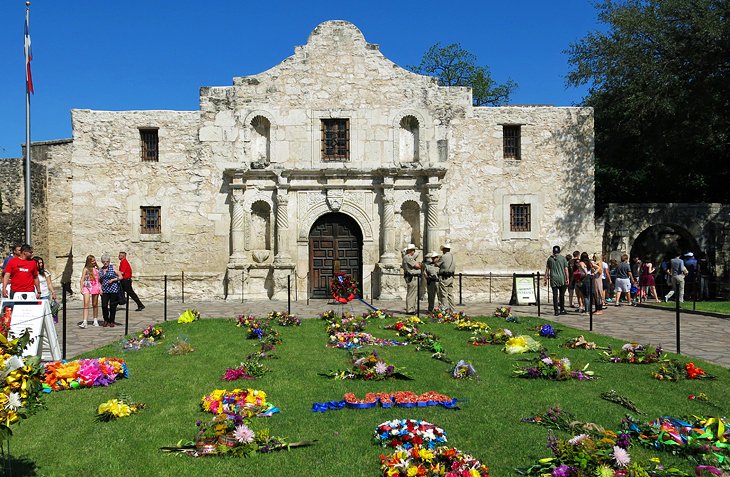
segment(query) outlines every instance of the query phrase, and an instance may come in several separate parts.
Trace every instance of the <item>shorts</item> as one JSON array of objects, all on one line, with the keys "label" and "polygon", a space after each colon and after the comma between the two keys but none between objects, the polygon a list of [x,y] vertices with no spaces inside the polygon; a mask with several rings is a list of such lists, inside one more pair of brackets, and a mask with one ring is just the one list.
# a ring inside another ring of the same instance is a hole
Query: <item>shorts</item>
[{"label": "shorts", "polygon": [[629,278],[617,278],[615,284],[615,291],[620,292],[626,292],[630,293],[631,289],[631,283]]}]

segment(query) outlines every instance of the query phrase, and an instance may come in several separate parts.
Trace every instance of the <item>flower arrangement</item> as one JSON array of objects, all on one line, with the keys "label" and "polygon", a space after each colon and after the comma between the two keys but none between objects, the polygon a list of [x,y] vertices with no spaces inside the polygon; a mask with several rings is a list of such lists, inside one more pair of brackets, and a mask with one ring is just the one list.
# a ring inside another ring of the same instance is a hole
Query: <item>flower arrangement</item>
[{"label": "flower arrangement", "polygon": [[512,333],[509,329],[501,328],[493,331],[489,330],[475,330],[467,342],[475,346],[489,345],[502,344],[502,345],[506,344],[509,339],[513,337]]},{"label": "flower arrangement", "polygon": [[385,329],[391,330],[395,330],[398,336],[403,337],[410,338],[415,335],[419,333],[417,325],[423,323],[420,319],[414,316],[410,318],[402,320],[396,321],[394,324],[386,326]]},{"label": "flower arrangement", "polygon": [[675,359],[671,359],[662,363],[658,369],[653,374],[653,378],[660,380],[677,381],[681,379],[700,379],[713,380],[717,377],[708,373],[707,373],[692,362],[686,363],[684,365]]},{"label": "flower arrangement", "polygon": [[101,404],[97,408],[96,420],[103,422],[109,422],[138,412],[146,407],[144,403],[134,402],[128,397],[124,396],[119,396],[118,398],[107,401]]},{"label": "flower arrangement", "polygon": [[40,406],[41,382],[43,375],[43,370],[37,358],[25,358],[21,355],[31,339],[30,331],[26,330],[23,334],[16,338],[10,339],[0,334],[0,400],[0,443],[12,435],[12,426],[22,418],[27,418],[36,408]]},{"label": "flower arrangement", "polygon": [[117,358],[95,358],[93,359],[82,359],[68,362],[60,361],[49,362],[45,364],[43,384],[43,391],[48,392],[62,390],[107,386],[113,383],[118,379],[128,377],[128,370],[125,361]]},{"label": "flower arrangement", "polygon": [[350,350],[360,348],[367,345],[384,346],[399,346],[407,344],[399,341],[373,337],[371,334],[363,332],[336,332],[330,335],[328,346],[337,348]]},{"label": "flower arrangement", "polygon": [[427,449],[433,449],[446,443],[446,432],[442,429],[426,421],[421,420],[403,419],[396,419],[381,423],[376,428],[374,432],[374,439],[375,443],[384,447],[390,447],[399,450],[408,450],[416,446]]},{"label": "flower arrangement", "polygon": [[665,360],[661,346],[654,346],[650,344],[644,345],[640,345],[636,343],[626,343],[619,349],[609,349],[603,353],[609,362],[616,363],[645,364],[656,363]]},{"label": "flower arrangement", "polygon": [[157,342],[148,338],[140,338],[133,337],[126,339],[121,340],[121,346],[123,351],[137,351],[143,348],[154,346],[158,343]]},{"label": "flower arrangement", "polygon": [[588,363],[582,369],[575,371],[572,370],[572,364],[568,358],[557,359],[541,352],[541,355],[531,360],[529,365],[517,367],[512,373],[516,376],[530,379],[567,380],[575,379],[581,381],[594,379],[594,373],[587,370]]},{"label": "flower arrangement", "polygon": [[550,324],[539,325],[534,328],[529,328],[534,331],[537,331],[538,336],[546,338],[557,338],[557,335],[561,330],[553,328]]},{"label": "flower arrangement", "polygon": [[467,321],[471,319],[462,312],[451,313],[447,310],[441,309],[437,307],[432,311],[428,315],[432,322],[441,323],[449,323],[463,321]]},{"label": "flower arrangement", "polygon": [[186,309],[180,316],[177,321],[180,324],[186,324],[191,323],[200,319],[200,315],[197,310],[190,308],[192,309]]},{"label": "flower arrangement", "polygon": [[494,313],[495,318],[496,317],[503,318],[508,318],[512,316],[511,307],[507,306],[503,306],[501,307],[497,307],[497,308]]},{"label": "flower arrangement", "polygon": [[397,451],[393,454],[380,456],[382,475],[389,477],[422,476],[474,477],[489,477],[488,467],[478,460],[456,448],[438,447],[432,450],[415,447],[408,450]]},{"label": "flower arrangement", "polygon": [[335,272],[334,276],[331,283],[331,292],[334,299],[340,303],[348,303],[356,297],[358,292],[358,283],[348,274],[341,272]]},{"label": "flower arrangement", "polygon": [[583,335],[568,339],[560,346],[562,347],[572,349],[576,349],[580,348],[585,349],[596,349],[597,347],[596,343],[587,341]]},{"label": "flower arrangement", "polygon": [[466,320],[460,320],[456,321],[456,325],[455,329],[462,331],[489,331],[490,327],[486,323],[478,321],[474,321],[470,319]]},{"label": "flower arrangement", "polygon": [[280,344],[281,340],[279,331],[274,329],[271,324],[271,314],[266,318],[257,318],[254,314],[248,315],[239,315],[237,319],[237,326],[247,329],[247,339],[256,339],[273,344]]},{"label": "flower arrangement", "polygon": [[[548,408],[544,413],[520,419],[522,422],[536,424],[540,425],[552,430],[558,430],[573,433],[580,433],[589,434],[593,436],[611,438],[615,440],[619,437],[611,431],[607,431],[596,423],[579,421],[572,413],[563,409],[557,404]],[[628,440],[628,435],[624,438]]]},{"label": "flower arrangement", "polygon": [[238,415],[244,417],[262,416],[271,413],[279,412],[272,404],[266,401],[266,394],[264,391],[251,389],[237,389],[230,391],[223,389],[217,389],[201,398],[201,406],[203,410],[215,414]]},{"label": "flower arrangement", "polygon": [[178,336],[176,340],[168,349],[168,354],[172,356],[184,355],[190,353],[195,350],[189,342],[187,337]]},{"label": "flower arrangement", "polygon": [[641,412],[631,400],[619,394],[614,390],[609,390],[611,391],[601,393],[600,397],[605,400],[618,404],[636,413],[641,414]]},{"label": "flower arrangement", "polygon": [[153,341],[158,341],[164,339],[164,330],[158,325],[151,324],[144,329],[138,336],[139,339],[147,339]]},{"label": "flower arrangement", "polygon": [[519,335],[508,338],[502,350],[509,354],[520,354],[528,352],[539,352],[542,348],[541,343],[533,339],[532,337],[524,335]]},{"label": "flower arrangement", "polygon": [[700,393],[688,395],[688,400],[693,401],[702,402],[716,409],[723,409],[715,403],[703,392],[698,392]]},{"label": "flower arrangement", "polygon": [[301,319],[295,316],[296,315],[291,315],[287,312],[281,312],[273,311],[268,314],[268,321],[274,321],[281,326],[301,326]]},{"label": "flower arrangement", "polygon": [[367,320],[374,319],[386,319],[393,318],[393,315],[385,311],[381,310],[373,310],[363,313],[362,317]]},{"label": "flower arrangement", "polygon": [[240,379],[252,380],[263,375],[270,370],[260,362],[260,358],[257,356],[244,361],[237,368],[227,368],[222,379],[230,382]]},{"label": "flower arrangement", "polygon": [[455,379],[474,379],[478,378],[476,371],[471,363],[467,361],[460,360],[454,367],[451,371],[451,376]]},{"label": "flower arrangement", "polygon": [[323,403],[314,403],[312,407],[312,412],[325,412],[328,410],[337,410],[345,407],[361,409],[375,407],[378,403],[384,408],[389,408],[393,406],[406,407],[417,407],[440,406],[452,409],[458,409],[457,404],[457,399],[432,391],[425,392],[419,395],[416,394],[411,391],[396,391],[392,392],[367,393],[363,399],[359,399],[352,393],[345,393],[342,401],[331,401]]},{"label": "flower arrangement", "polygon": [[447,356],[439,337],[433,333],[427,332],[419,332],[409,338],[409,344],[415,345],[415,351],[425,351],[433,353],[432,358],[440,360],[449,363],[453,362]]},{"label": "flower arrangement", "polygon": [[346,370],[337,370],[319,374],[321,375],[335,379],[343,380],[350,379],[375,380],[396,379],[403,379],[408,380],[413,379],[401,370],[381,359],[375,350],[365,354],[352,353],[352,367]]},{"label": "flower arrangement", "polygon": [[334,310],[330,310],[321,314],[320,318],[326,322],[326,332],[331,335],[338,332],[361,332],[365,330],[368,321],[362,317],[356,317],[351,314],[342,314],[340,315],[334,312]]}]

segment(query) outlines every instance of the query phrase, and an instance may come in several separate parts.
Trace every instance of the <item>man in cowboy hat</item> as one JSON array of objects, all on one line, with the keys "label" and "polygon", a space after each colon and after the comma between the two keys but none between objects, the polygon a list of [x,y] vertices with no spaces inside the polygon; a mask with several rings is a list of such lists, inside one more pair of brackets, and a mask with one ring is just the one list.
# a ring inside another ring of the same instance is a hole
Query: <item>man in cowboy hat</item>
[{"label": "man in cowboy hat", "polygon": [[438,290],[439,277],[438,276],[439,269],[438,262],[439,252],[431,251],[425,257],[425,262],[424,267],[426,282],[426,287],[428,298],[428,310],[429,312],[433,311],[435,305],[435,301]]},{"label": "man in cowboy hat", "polygon": [[407,293],[406,296],[406,313],[415,313],[418,289],[418,280],[421,274],[421,263],[417,262],[415,257],[416,247],[414,244],[409,244],[403,257],[402,267],[404,271],[404,278],[406,282]]},{"label": "man in cowboy hat", "polygon": [[443,253],[440,259],[439,268],[439,301],[441,306],[450,312],[455,312],[455,303],[453,295],[453,279],[456,267],[454,258],[450,251],[452,245],[447,241],[441,248]]}]

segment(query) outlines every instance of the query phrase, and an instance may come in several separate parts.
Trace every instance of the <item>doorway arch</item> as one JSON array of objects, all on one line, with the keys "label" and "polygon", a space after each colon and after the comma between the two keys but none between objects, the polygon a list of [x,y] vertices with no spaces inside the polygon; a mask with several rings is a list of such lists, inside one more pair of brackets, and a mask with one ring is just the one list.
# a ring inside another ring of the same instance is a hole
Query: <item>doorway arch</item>
[{"label": "doorway arch", "polygon": [[666,223],[649,226],[639,234],[633,242],[630,252],[631,256],[638,256],[645,261],[650,261],[657,266],[662,260],[674,251],[681,253],[692,251],[697,252],[700,250],[696,240],[685,228],[674,224]]},{"label": "doorway arch", "polygon": [[326,298],[331,296],[330,285],[336,271],[349,274],[353,279],[357,280],[360,288],[362,287],[362,255],[363,241],[362,232],[356,221],[348,215],[341,213],[327,213],[318,218],[311,227],[309,234],[309,272],[311,288],[310,293],[313,298]]}]

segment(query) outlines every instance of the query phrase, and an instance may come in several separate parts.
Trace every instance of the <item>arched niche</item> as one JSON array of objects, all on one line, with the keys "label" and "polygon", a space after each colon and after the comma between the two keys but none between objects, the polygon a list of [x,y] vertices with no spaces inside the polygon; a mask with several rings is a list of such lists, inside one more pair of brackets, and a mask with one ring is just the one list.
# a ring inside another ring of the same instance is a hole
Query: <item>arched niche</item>
[{"label": "arched niche", "polygon": [[419,249],[423,248],[421,220],[421,207],[416,201],[410,200],[406,200],[401,204],[400,211],[401,219],[400,234],[401,248],[405,248],[408,244],[413,243]]},{"label": "arched niche", "polygon": [[398,131],[398,140],[399,162],[404,163],[419,161],[420,138],[420,125],[418,119],[412,115],[408,115],[401,118]]},{"label": "arched niche", "polygon": [[272,210],[270,204],[263,200],[259,200],[252,203],[250,213],[249,242],[249,248],[252,250],[271,250],[272,235],[271,231],[272,215]]},{"label": "arched niche", "polygon": [[268,165],[270,162],[271,136],[271,123],[268,118],[261,115],[256,115],[250,120],[251,136],[251,157],[253,162],[257,164]]}]

